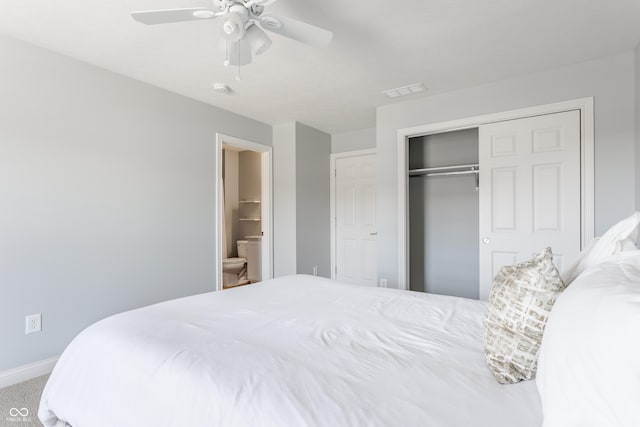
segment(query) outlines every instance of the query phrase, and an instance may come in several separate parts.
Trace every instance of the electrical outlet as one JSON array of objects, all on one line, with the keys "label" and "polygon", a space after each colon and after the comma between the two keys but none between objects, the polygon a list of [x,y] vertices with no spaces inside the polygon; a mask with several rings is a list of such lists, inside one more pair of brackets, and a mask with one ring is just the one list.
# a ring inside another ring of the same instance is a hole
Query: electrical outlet
[{"label": "electrical outlet", "polygon": [[387,288],[387,279],[382,278],[380,279],[379,280],[379,287],[386,288]]},{"label": "electrical outlet", "polygon": [[41,325],[42,320],[41,315],[39,312],[38,314],[34,314],[26,316],[26,327],[25,334],[35,333],[36,332],[40,332],[42,324]]},{"label": "electrical outlet", "polygon": [[313,276],[318,276],[318,268],[319,267],[315,266],[313,268]]}]

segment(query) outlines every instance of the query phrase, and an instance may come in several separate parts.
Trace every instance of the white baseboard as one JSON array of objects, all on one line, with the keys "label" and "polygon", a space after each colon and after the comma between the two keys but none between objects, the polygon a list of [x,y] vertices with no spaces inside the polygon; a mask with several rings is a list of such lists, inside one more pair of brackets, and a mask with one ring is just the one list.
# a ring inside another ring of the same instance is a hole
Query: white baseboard
[{"label": "white baseboard", "polygon": [[50,373],[53,369],[59,357],[56,356],[51,358],[35,362],[6,371],[0,372],[0,388],[6,387],[15,384],[43,375]]}]

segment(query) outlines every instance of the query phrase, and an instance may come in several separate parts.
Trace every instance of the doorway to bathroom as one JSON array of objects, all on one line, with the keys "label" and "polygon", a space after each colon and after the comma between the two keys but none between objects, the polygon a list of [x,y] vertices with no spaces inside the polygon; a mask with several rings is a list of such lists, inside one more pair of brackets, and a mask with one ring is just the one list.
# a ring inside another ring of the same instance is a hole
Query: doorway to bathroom
[{"label": "doorway to bathroom", "polygon": [[272,223],[271,204],[272,182],[271,176],[272,148],[268,146],[226,135],[218,134],[216,140],[217,169],[216,244],[217,251],[216,262],[216,291],[259,282],[272,277]]}]

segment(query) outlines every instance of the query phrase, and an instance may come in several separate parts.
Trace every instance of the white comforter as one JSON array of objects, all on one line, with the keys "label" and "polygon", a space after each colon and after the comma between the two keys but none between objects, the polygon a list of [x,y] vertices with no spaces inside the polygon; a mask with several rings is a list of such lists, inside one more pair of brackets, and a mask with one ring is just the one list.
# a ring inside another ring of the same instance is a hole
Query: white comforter
[{"label": "white comforter", "polygon": [[490,375],[485,362],[481,337],[484,302],[389,289],[354,286],[308,276],[291,276],[249,286],[174,300],[110,317],[86,329],[66,348],[44,390],[38,415],[46,426],[70,424],[75,427],[247,426],[327,426],[528,427],[541,425],[540,405],[534,381],[511,385],[499,385]]}]

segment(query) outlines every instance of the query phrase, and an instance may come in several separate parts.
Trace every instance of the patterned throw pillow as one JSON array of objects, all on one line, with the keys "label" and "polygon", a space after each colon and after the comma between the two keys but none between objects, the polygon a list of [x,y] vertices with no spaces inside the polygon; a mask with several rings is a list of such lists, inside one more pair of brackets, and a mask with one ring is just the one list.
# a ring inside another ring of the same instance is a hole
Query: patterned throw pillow
[{"label": "patterned throw pillow", "polygon": [[550,248],[546,248],[543,252],[526,262],[502,268],[494,280],[488,302],[484,333],[485,353],[489,368],[497,380],[504,385],[535,378],[538,354],[545,326],[553,305],[565,286],[558,271],[552,262],[553,256]]}]

